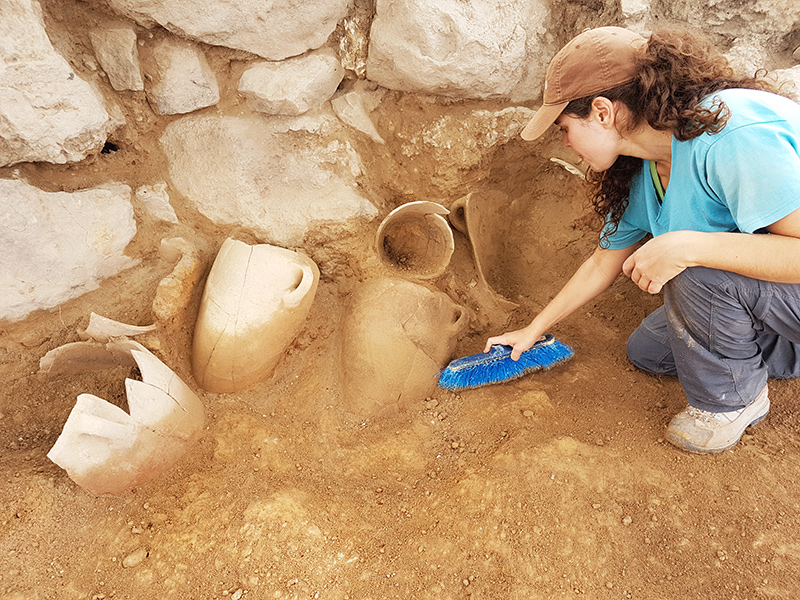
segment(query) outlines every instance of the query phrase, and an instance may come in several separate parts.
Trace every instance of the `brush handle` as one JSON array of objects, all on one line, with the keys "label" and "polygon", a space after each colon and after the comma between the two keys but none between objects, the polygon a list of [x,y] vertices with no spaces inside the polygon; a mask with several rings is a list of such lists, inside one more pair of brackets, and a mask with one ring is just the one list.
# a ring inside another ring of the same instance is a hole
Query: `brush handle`
[{"label": "brush handle", "polygon": [[[504,359],[510,356],[514,348],[507,345],[497,344],[491,346],[490,350],[486,353],[478,353],[454,360],[449,364],[448,368],[453,371],[456,371],[463,368],[473,366],[477,363],[485,363],[490,361]],[[527,352],[538,349],[551,344],[556,340],[552,334],[545,334],[543,339],[536,342]]]}]

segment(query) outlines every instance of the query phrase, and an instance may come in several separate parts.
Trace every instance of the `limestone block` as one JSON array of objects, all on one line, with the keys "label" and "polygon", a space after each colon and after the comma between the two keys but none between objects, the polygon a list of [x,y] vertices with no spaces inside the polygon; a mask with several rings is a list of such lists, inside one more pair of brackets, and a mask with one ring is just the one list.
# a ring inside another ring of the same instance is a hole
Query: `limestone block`
[{"label": "limestone block", "polygon": [[100,94],[74,72],[66,60],[55,51],[46,33],[40,6],[36,0],[0,0],[0,116],[0,167],[22,162],[41,161],[61,164],[81,160],[93,151],[100,150],[114,126]]},{"label": "limestone block", "polygon": [[143,80],[141,75],[137,44],[137,36],[132,26],[116,25],[97,29],[90,32],[90,39],[97,59],[101,67],[108,77],[111,85],[114,89],[120,91],[125,90],[140,91],[144,89]]},{"label": "limestone block", "polygon": [[130,413],[92,394],[79,395],[59,437],[47,457],[66,470],[71,479],[85,489],[96,494],[117,494],[152,480],[172,466],[200,436],[204,422],[204,410],[201,402],[190,388],[167,366],[140,344],[128,341],[112,342],[107,346],[119,345],[135,362],[141,374],[141,381],[128,378],[125,382],[127,401]]},{"label": "limestone block", "polygon": [[344,75],[344,70],[334,52],[328,49],[278,62],[258,62],[245,71],[240,80],[238,89],[250,102],[254,110],[269,114],[299,115],[324,103],[334,94]]},{"label": "limestone block", "polygon": [[[308,230],[320,223],[343,224],[353,218],[374,218],[377,214],[375,207],[358,192],[356,178],[362,171],[361,161],[340,130],[330,137],[290,132],[293,127],[281,119],[257,116],[241,117],[225,117],[206,115],[190,115],[168,125],[161,139],[161,145],[169,163],[169,171],[173,186],[207,217],[218,224],[241,226],[253,231],[263,240],[281,246],[297,246]],[[332,114],[328,123],[334,127],[338,122]]]},{"label": "limestone block", "polygon": [[228,0],[224,2],[208,2],[204,0],[108,0],[108,5],[114,10],[147,26],[158,24],[175,33],[209,44],[245,50],[271,60],[281,60],[322,46],[348,11],[353,0],[305,0],[301,2],[264,2],[257,0]]},{"label": "limestone block", "polygon": [[162,38],[155,41],[147,50],[146,70],[149,80],[146,90],[148,100],[155,113],[160,115],[183,114],[214,105],[219,101],[219,89],[215,74],[211,69],[202,51],[195,45],[184,40],[169,38]]},{"label": "limestone block", "polygon": [[469,2],[457,0],[377,0],[375,19],[372,24],[367,65],[367,77],[382,86],[402,91],[430,93],[465,98],[508,97],[533,66],[536,70],[537,86],[541,86],[540,65],[528,65],[528,54],[535,55],[528,46],[542,33],[541,24],[546,12],[538,0],[476,0]]},{"label": "limestone block", "polygon": [[192,365],[195,378],[204,389],[214,392],[235,392],[246,388],[269,377],[288,346],[301,330],[312,305],[319,278],[319,271],[315,263],[305,255],[267,244],[250,245],[228,238],[223,244],[209,274],[204,291],[194,333],[192,353]]},{"label": "limestone block", "polygon": [[135,260],[124,255],[124,250],[137,232],[131,202],[131,190],[128,186],[117,184],[74,192],[44,192],[20,180],[0,180],[0,269],[0,319],[21,320],[34,310],[50,308],[97,288],[102,280],[136,264]]},{"label": "limestone block", "polygon": [[454,350],[458,335],[462,334],[468,323],[468,313],[464,308],[453,303],[445,293],[431,290],[419,284],[397,278],[377,278],[364,281],[351,295],[345,316],[341,368],[343,374],[344,400],[348,409],[363,418],[392,414],[404,409],[411,403],[424,400],[436,387],[438,372],[446,365]]}]

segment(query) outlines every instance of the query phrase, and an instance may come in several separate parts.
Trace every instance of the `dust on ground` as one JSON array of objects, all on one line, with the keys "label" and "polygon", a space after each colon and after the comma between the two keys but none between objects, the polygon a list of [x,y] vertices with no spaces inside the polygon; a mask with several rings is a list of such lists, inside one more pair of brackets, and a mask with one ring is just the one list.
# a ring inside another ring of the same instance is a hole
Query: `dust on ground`
[{"label": "dust on ground", "polygon": [[[166,226],[137,210],[140,231],[129,250],[142,264],[104,282],[98,290],[0,330],[0,598],[7,600],[134,598],[445,599],[634,598],[732,600],[797,598],[800,593],[800,456],[798,381],[770,382],[772,412],[731,451],[709,457],[684,454],[663,441],[664,427],[686,403],[676,379],[651,377],[633,369],[625,355],[625,338],[658,302],[622,278],[602,297],[557,326],[552,333],[575,348],[575,358],[565,365],[506,384],[454,394],[437,389],[399,416],[372,421],[344,411],[341,396],[341,323],[349,293],[368,273],[358,266],[369,259],[378,222],[364,223],[340,240],[310,236],[305,250],[319,263],[322,278],[309,320],[271,378],[239,394],[205,394],[193,381],[188,358],[196,300],[181,322],[156,334],[157,355],[197,391],[208,412],[203,439],[174,468],[154,482],[118,496],[95,497],[79,488],[47,457],[79,393],[89,392],[124,406],[124,371],[48,378],[37,373],[39,360],[48,350],[76,339],[92,311],[135,325],[151,324],[150,306],[158,282],[172,270],[156,253],[160,238],[182,234],[207,252],[209,260],[228,232],[209,223],[174,196],[181,226]],[[486,336],[528,322],[595,246],[596,233],[577,178],[547,158],[557,155],[556,145],[530,146],[514,141],[498,151],[477,187],[502,190],[510,198],[501,260],[487,267],[486,277],[497,291],[521,304],[513,313],[482,305],[474,290],[475,270],[468,240],[458,231],[451,266],[433,285],[473,311],[473,327],[458,343],[457,356],[481,350]],[[166,171],[156,145],[158,128],[118,140],[120,150],[68,166],[25,165],[21,174],[44,189],[68,189],[116,178],[137,186]],[[436,166],[414,177],[434,177]]]}]

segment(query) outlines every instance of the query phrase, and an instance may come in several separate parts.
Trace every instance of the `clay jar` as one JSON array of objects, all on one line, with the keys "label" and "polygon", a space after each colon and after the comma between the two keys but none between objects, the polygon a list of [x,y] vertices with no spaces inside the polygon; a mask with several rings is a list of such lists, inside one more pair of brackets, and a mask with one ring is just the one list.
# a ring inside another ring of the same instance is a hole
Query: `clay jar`
[{"label": "clay jar", "polygon": [[286,349],[302,328],[315,295],[319,278],[319,271],[315,263],[303,254],[266,244],[250,245],[229,238],[225,240],[208,275],[194,332],[192,359],[193,374],[199,385],[211,392],[237,392],[269,377]]},{"label": "clay jar", "polygon": [[447,268],[454,250],[454,240],[452,231],[445,217],[450,212],[440,204],[427,201],[415,201],[398,206],[384,218],[376,234],[376,246],[378,257],[391,274],[418,279],[433,279],[441,275]]},{"label": "clay jar", "polygon": [[503,270],[502,263],[507,235],[508,208],[510,201],[507,195],[497,190],[471,193],[453,202],[448,218],[453,227],[468,237],[471,246],[480,286],[488,292],[489,301],[505,310],[514,310],[518,305],[498,293],[487,279],[487,274]]},{"label": "clay jar", "polygon": [[411,403],[424,399],[437,386],[437,375],[451,357],[459,334],[463,332],[468,322],[468,314],[464,308],[453,303],[445,293],[432,291],[420,284],[397,278],[375,278],[360,284],[351,296],[345,317],[342,353],[342,366],[345,403],[347,409],[363,418],[379,416],[397,412]]}]

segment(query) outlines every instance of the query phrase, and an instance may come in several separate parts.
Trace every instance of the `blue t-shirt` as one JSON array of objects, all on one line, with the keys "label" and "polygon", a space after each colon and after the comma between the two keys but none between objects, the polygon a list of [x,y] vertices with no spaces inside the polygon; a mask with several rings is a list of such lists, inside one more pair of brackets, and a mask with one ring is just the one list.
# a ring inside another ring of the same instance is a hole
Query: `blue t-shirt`
[{"label": "blue t-shirt", "polygon": [[643,161],[643,167],[632,179],[628,206],[615,233],[605,240],[601,234],[601,244],[604,248],[619,249],[631,246],[649,233],[655,236],[676,230],[690,230],[708,232],[740,232],[751,233],[770,225],[800,208],[800,104],[780,96],[757,90],[731,89],[714,93],[706,102],[719,98],[730,109],[730,118],[721,132],[714,134],[705,133],[689,141],[671,140],[672,157],[670,177],[663,204],[659,202],[650,172],[649,161]]}]

